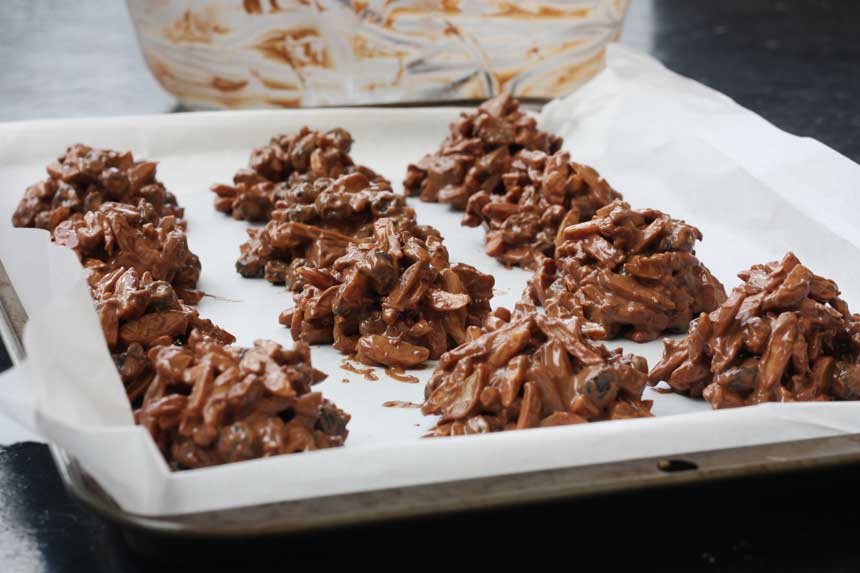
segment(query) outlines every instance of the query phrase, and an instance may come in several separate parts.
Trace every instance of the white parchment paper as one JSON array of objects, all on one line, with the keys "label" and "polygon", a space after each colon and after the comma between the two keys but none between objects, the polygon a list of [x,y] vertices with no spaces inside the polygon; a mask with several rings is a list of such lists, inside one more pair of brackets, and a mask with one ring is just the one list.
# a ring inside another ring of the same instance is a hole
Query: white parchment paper
[{"label": "white parchment paper", "polygon": [[[31,318],[24,337],[29,359],[22,366],[0,376],[0,408],[72,454],[126,510],[148,515],[184,513],[392,487],[823,436],[860,431],[860,403],[772,404],[713,413],[705,402],[647,391],[645,397],[655,399],[654,418],[431,440],[418,439],[435,422],[413,409],[383,408],[388,400],[420,402],[430,369],[417,372],[422,384],[397,383],[377,368],[378,382],[367,381],[338,367],[343,357],[329,347],[313,347],[313,364],[330,375],[318,388],[353,416],[346,447],[171,474],[147,433],[132,424],[132,415],[106,347],[76,259],[71,252],[51,244],[43,231],[11,229],[9,218],[25,186],[44,176],[44,166],[71,142],[122,149],[159,161],[159,177],[186,207],[190,245],[204,264],[200,288],[213,295],[200,302],[200,313],[231,331],[246,345],[260,337],[291,344],[288,331],[277,323],[278,312],[292,303],[288,293],[263,281],[243,279],[232,268],[247,226],[213,211],[209,183],[230,181],[235,170],[246,163],[250,148],[306,124],[318,129],[343,126],[355,136],[354,157],[399,183],[408,163],[436,147],[458,110],[441,108],[410,110],[365,109],[203,113],[91,120],[14,123],[0,126],[0,256]],[[542,126],[563,136],[576,161],[592,164],[636,207],[660,208],[700,227],[706,237],[697,250],[700,257],[730,289],[736,272],[754,263],[780,258],[790,248],[815,271],[838,281],[849,304],[860,305],[860,232],[850,223],[859,206],[860,167],[817,142],[788,135],[718,93],[669,72],[649,58],[612,45],[607,70],[574,95],[546,106]],[[464,261],[496,276],[496,304],[513,305],[530,275],[522,270],[506,270],[483,254],[483,230],[459,227],[460,215],[442,206],[413,202],[420,220],[441,229],[453,260]],[[660,343],[620,345],[655,362],[662,352]]]}]

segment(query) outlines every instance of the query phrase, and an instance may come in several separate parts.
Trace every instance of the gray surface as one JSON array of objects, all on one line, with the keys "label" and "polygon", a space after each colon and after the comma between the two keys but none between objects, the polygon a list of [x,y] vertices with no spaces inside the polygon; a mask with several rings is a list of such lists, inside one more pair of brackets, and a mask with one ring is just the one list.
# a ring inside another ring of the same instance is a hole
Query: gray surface
[{"label": "gray surface", "polygon": [[0,0],[0,121],[47,118],[120,115],[168,112],[176,105],[174,99],[160,87],[149,73],[137,44],[132,24],[123,0]]}]

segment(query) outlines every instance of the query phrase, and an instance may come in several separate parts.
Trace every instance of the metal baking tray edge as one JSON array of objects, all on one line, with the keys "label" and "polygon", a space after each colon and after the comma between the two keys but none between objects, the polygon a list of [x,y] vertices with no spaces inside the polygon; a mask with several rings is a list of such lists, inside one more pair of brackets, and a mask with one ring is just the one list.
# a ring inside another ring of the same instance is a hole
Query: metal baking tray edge
[{"label": "metal baking tray edge", "polygon": [[[412,518],[498,508],[532,503],[699,483],[721,479],[772,474],[860,462],[860,433],[840,436],[685,454],[666,458],[650,458],[380,490],[184,515],[145,516],[125,511],[112,499],[74,458],[55,445],[49,446],[61,479],[70,495],[99,516],[127,531],[176,538],[246,538],[305,532]],[[26,319],[26,314],[0,260],[0,335],[15,365],[25,356],[21,336]]]}]

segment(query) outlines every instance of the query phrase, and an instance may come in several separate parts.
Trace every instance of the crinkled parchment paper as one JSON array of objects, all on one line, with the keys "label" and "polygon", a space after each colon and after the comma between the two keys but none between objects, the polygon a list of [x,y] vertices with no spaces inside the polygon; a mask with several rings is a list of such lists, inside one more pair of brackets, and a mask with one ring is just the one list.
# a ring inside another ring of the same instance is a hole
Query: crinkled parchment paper
[{"label": "crinkled parchment paper", "polygon": [[[190,246],[203,260],[201,288],[212,295],[201,302],[200,313],[236,334],[241,345],[263,337],[291,345],[289,333],[277,323],[278,312],[292,302],[288,293],[261,280],[243,279],[232,269],[246,226],[213,211],[209,183],[230,181],[234,171],[246,162],[250,148],[306,124],[316,128],[344,127],[355,135],[354,157],[399,183],[408,163],[436,147],[458,110],[442,108],[209,113],[89,120],[16,123],[0,126],[0,256],[31,317],[25,336],[27,362],[0,377],[0,405],[7,413],[72,454],[126,510],[146,514],[174,514],[375,489],[677,453],[860,432],[860,403],[773,404],[713,412],[706,403],[647,390],[646,397],[655,399],[654,418],[430,440],[419,438],[434,423],[416,410],[382,407],[385,400],[421,401],[430,368],[417,372],[422,384],[398,383],[377,369],[379,381],[368,381],[339,367],[343,357],[328,347],[313,347],[313,364],[330,375],[318,388],[353,415],[346,447],[177,473],[171,473],[145,430],[136,426],[102,337],[77,261],[71,252],[50,244],[44,231],[11,229],[9,218],[25,186],[43,177],[45,165],[72,142],[122,149],[160,162],[158,176],[186,207]],[[735,273],[751,264],[780,258],[790,248],[817,273],[836,279],[850,305],[860,306],[860,230],[850,222],[860,207],[860,167],[817,142],[788,135],[722,95],[672,73],[646,57],[613,45],[608,52],[608,68],[574,95],[548,105],[541,118],[544,127],[563,136],[576,161],[592,164],[636,207],[660,208],[699,227],[705,235],[697,254],[729,288],[736,284]],[[420,221],[440,228],[453,259],[469,263],[497,277],[496,304],[514,304],[530,275],[522,270],[506,270],[483,254],[483,230],[459,227],[460,215],[443,206],[413,202]],[[660,342],[639,345],[625,342],[621,345],[655,362],[661,354]]]}]

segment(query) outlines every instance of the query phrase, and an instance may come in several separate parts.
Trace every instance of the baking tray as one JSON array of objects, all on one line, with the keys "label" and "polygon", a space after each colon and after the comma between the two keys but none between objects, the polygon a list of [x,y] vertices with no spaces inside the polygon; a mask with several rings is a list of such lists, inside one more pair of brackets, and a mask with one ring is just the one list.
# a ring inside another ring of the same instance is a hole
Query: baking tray
[{"label": "baking tray", "polygon": [[[50,450],[63,484],[71,496],[97,515],[120,528],[133,538],[140,535],[173,539],[262,538],[277,535],[304,533],[343,527],[491,509],[558,500],[566,500],[656,488],[702,484],[730,478],[770,475],[860,462],[860,433],[839,436],[702,452],[692,452],[667,458],[656,457],[508,475],[322,497],[232,509],[162,517],[143,516],[125,511],[112,499],[73,457],[52,444]],[[28,318],[0,260],[0,336],[15,365],[25,356],[21,333]]]}]

